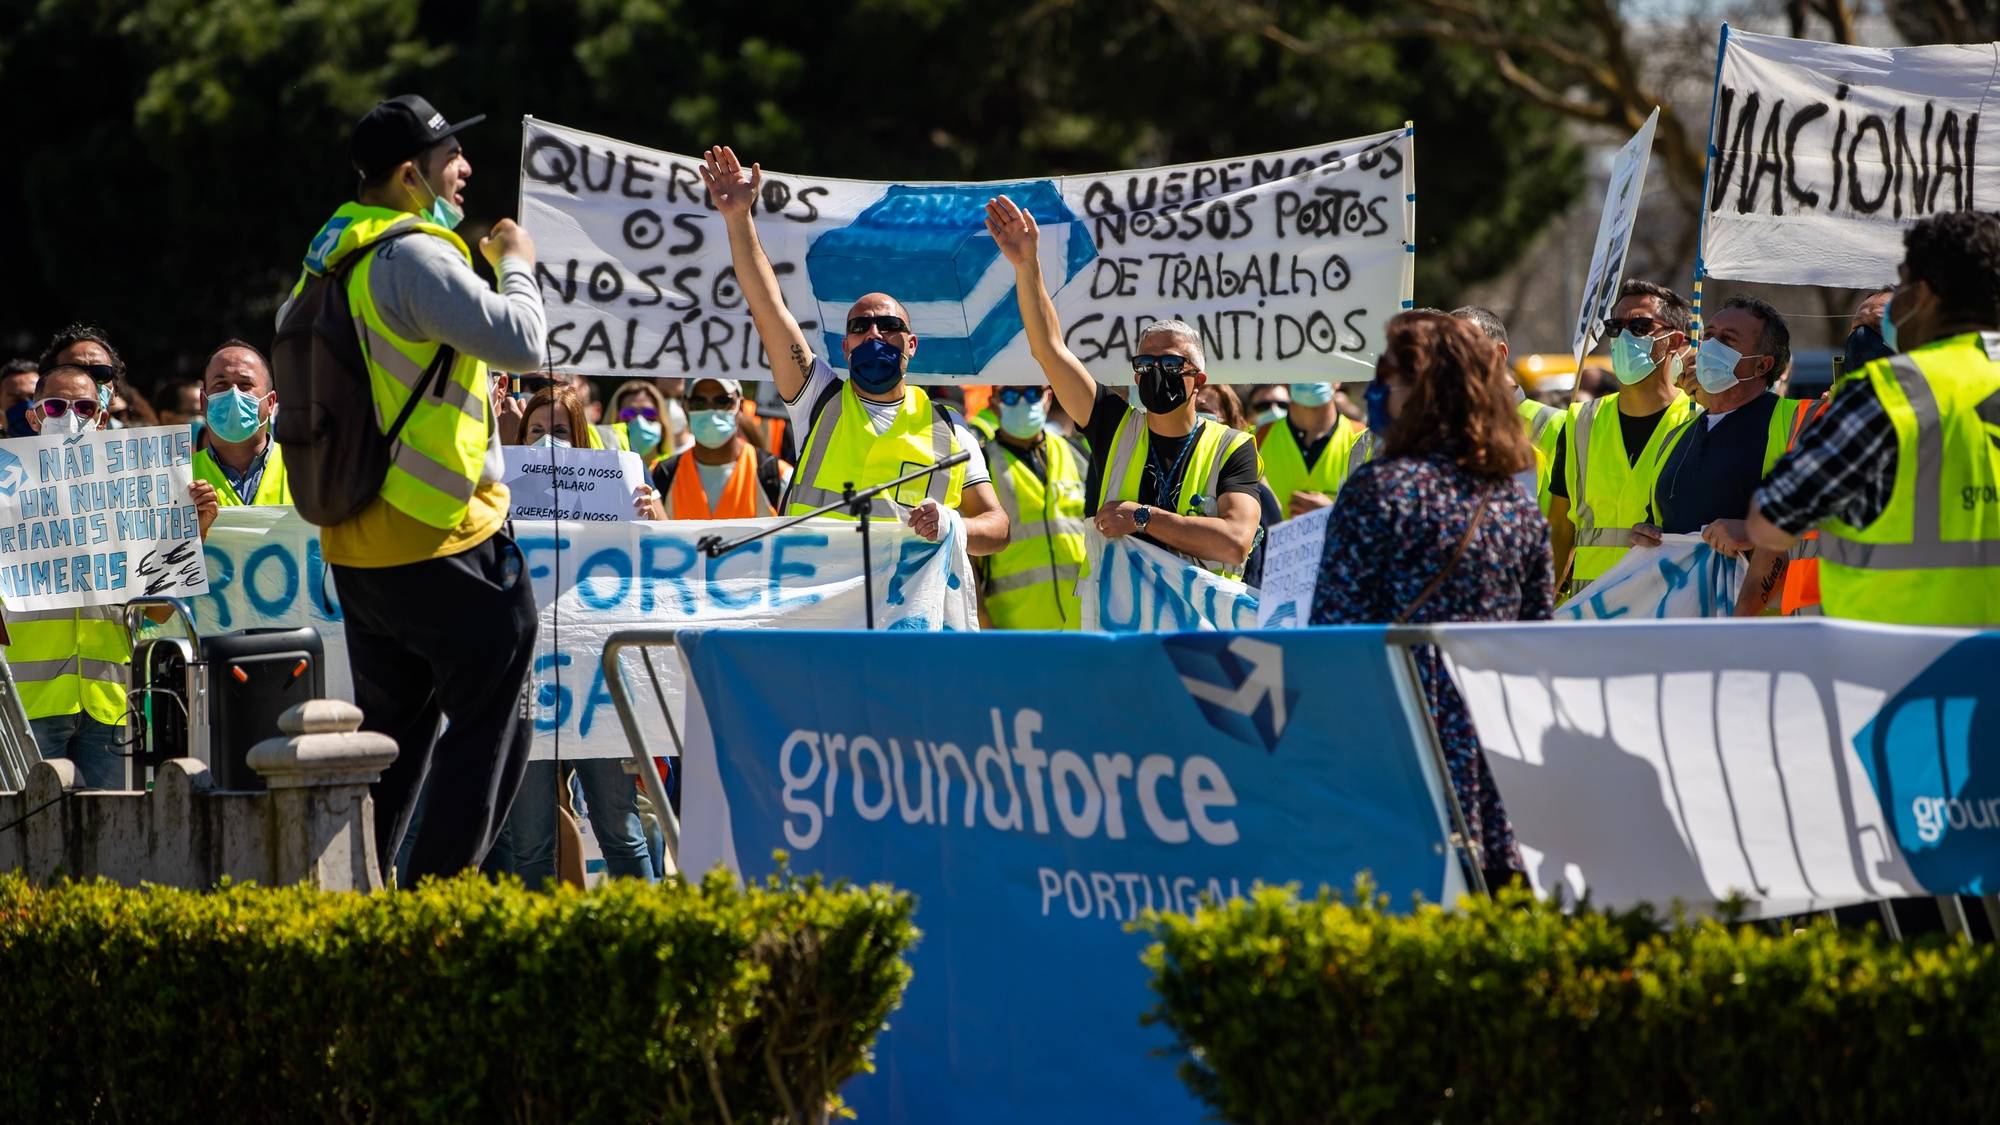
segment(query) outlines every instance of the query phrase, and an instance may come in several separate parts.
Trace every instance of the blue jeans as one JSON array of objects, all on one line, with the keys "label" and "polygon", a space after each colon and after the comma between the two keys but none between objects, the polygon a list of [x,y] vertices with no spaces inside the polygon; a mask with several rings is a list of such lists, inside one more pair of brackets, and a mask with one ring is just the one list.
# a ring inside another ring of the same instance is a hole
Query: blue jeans
[{"label": "blue jeans", "polygon": [[68,758],[73,761],[85,786],[97,789],[123,789],[126,783],[124,759],[119,752],[127,734],[125,725],[109,725],[95,719],[85,712],[30,720],[30,726],[43,759]]},{"label": "blue jeans", "polygon": [[[604,858],[606,875],[656,879],[638,813],[634,780],[622,767],[623,759],[607,758],[564,762],[564,767],[581,786],[585,797],[585,811]],[[530,888],[539,887],[555,877],[556,839],[555,762],[531,761],[507,819],[505,833],[513,855],[515,871]]]}]

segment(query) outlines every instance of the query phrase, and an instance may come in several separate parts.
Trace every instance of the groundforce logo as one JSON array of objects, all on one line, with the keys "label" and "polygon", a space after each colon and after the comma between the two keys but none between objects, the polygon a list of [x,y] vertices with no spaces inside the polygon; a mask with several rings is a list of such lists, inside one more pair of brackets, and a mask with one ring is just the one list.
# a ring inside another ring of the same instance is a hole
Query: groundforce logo
[{"label": "groundforce logo", "polygon": [[1936,843],[1948,828],[1955,831],[1992,829],[2000,826],[2000,797],[1970,800],[1936,797],[1916,797],[1910,805],[1917,824],[1917,834],[1924,843]]},{"label": "groundforce logo", "polygon": [[1168,637],[1162,642],[1183,683],[1211,727],[1248,745],[1273,752],[1288,723],[1289,712],[1296,703],[1297,693],[1286,690],[1283,650],[1272,642],[1218,633]]}]

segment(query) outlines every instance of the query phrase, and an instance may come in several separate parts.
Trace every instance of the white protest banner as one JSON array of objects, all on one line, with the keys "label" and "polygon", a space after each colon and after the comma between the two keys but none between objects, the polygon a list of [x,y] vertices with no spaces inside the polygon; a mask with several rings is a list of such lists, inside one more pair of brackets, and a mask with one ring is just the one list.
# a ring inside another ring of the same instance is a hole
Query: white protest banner
[{"label": "white protest banner", "polygon": [[10,439],[0,443],[0,597],[10,611],[31,611],[121,603],[140,596],[193,596],[208,589],[201,558],[198,517],[189,492],[193,443],[187,427],[149,427]]},{"label": "white protest banner", "polygon": [[1127,633],[1232,630],[1250,629],[1258,626],[1258,591],[1241,582],[1225,579],[1170,552],[1131,536],[1108,541],[1092,526],[1086,529],[1087,572],[1078,585],[1083,630]]},{"label": "white protest banner", "polygon": [[1825,619],[1775,621],[1447,626],[1436,632],[1475,725],[1534,887],[1574,899],[1587,891],[1598,908],[1679,902],[1706,911],[1736,892],[1748,898],[1752,917],[1795,913],[1868,899],[1930,893],[1991,893],[2000,870],[2000,682],[1990,672],[2000,658],[2000,633],[1900,628]]},{"label": "white protest banner", "polygon": [[2000,199],[2000,167],[1977,156],[1977,142],[1984,105],[1995,93],[2000,44],[1922,46],[1890,49],[1845,46],[1747,33],[1723,26],[1710,127],[1704,215],[1697,267],[1708,276],[1769,283],[1871,287],[1895,281],[1903,228],[1926,216],[1962,209],[1991,209]]},{"label": "white protest banner", "polygon": [[1302,628],[1309,620],[1312,600],[1333,507],[1329,506],[1273,525],[1266,535],[1262,583],[1258,592],[1257,628]]},{"label": "white protest banner", "polygon": [[1660,547],[1634,547],[1619,563],[1555,610],[1554,618],[1573,620],[1606,620],[1630,616],[1642,619],[1732,617],[1746,570],[1743,560],[1719,554],[1696,534],[1662,535]]},{"label": "white protest banner", "polygon": [[[647,482],[644,467],[638,455],[617,449],[551,448],[504,445],[505,481],[511,493],[511,517],[517,520],[568,520],[615,522],[632,519],[635,509],[634,492]],[[557,512],[558,493],[562,499],[561,512]]]},{"label": "white protest banner", "polygon": [[[819,353],[840,366],[845,313],[855,298],[879,289],[903,301],[921,342],[909,371],[917,382],[1024,383],[1042,380],[1024,339],[1010,267],[984,228],[984,205],[1003,192],[1035,217],[1042,232],[1043,267],[1071,348],[1102,382],[1130,383],[1129,355],[1145,322],[1182,316],[1199,329],[1212,377],[1231,382],[1370,378],[1385,321],[1410,303],[1414,273],[1412,128],[1283,152],[1151,169],[1006,182],[901,184],[764,172],[757,229],[789,306]],[[609,377],[710,375],[764,379],[767,362],[732,266],[726,231],[695,172],[701,161],[530,119],[523,120],[521,217],[538,242],[537,276],[549,308],[551,361],[556,369]],[[783,153],[742,152],[742,160],[769,163]]]},{"label": "white protest banner", "polygon": [[1573,349],[1578,364],[1598,343],[1604,319],[1610,315],[1616,303],[1637,212],[1643,197],[1646,177],[1660,110],[1656,106],[1634,137],[1620,149],[1614,161],[1606,191],[1594,251],[1575,326]]},{"label": "white protest banner", "polygon": [[[513,523],[541,613],[531,692],[536,708],[534,757],[551,758],[559,736],[563,758],[622,757],[630,752],[600,669],[605,638],[622,629],[652,626],[829,629],[862,629],[864,621],[861,545],[853,522],[814,520],[718,559],[708,559],[696,544],[708,536],[737,537],[783,522],[772,518],[726,521]],[[317,531],[289,508],[224,508],[204,547],[211,586],[193,605],[203,636],[248,628],[313,626],[323,635],[329,695],[353,699],[334,575],[322,564]],[[896,524],[879,521],[871,532],[877,626],[886,630],[977,630],[971,567],[961,542],[928,543]],[[670,658],[653,660],[677,720],[682,706],[682,664]],[[649,744],[669,753],[672,741],[654,706],[639,708]],[[643,656],[628,652],[624,672],[638,699],[651,700]]]}]

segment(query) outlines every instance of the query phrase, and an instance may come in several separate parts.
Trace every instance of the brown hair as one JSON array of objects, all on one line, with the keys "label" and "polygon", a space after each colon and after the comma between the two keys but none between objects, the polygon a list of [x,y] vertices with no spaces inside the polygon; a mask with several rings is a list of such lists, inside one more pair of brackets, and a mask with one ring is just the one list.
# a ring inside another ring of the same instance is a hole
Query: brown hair
[{"label": "brown hair", "polygon": [[565,385],[552,385],[536,391],[524,406],[522,416],[511,444],[522,445],[529,444],[526,435],[529,423],[541,408],[553,405],[556,409],[568,412],[571,429],[571,440],[574,446],[581,448],[589,445],[589,425],[583,404],[574,390]]},{"label": "brown hair", "polygon": [[1439,313],[1415,311],[1398,314],[1387,323],[1385,347],[1377,363],[1377,380],[1397,379],[1408,386],[1408,393],[1385,439],[1384,456],[1446,456],[1466,472],[1495,477],[1509,476],[1533,465],[1533,453],[1516,410],[1512,389],[1504,379],[1499,349],[1474,323]]},{"label": "brown hair", "polygon": [[1246,418],[1241,400],[1233,387],[1227,384],[1211,382],[1202,386],[1196,393],[1197,399],[1203,391],[1213,391],[1217,396],[1220,408],[1218,416],[1225,425],[1235,429],[1247,429]]}]

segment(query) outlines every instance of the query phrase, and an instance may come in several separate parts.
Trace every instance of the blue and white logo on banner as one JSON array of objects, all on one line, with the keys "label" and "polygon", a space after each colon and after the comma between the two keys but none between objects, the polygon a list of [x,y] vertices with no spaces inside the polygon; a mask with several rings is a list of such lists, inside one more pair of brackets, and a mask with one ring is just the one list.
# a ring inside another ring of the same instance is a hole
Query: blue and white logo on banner
[{"label": "blue and white logo on banner", "polygon": [[28,475],[26,468],[16,455],[0,447],[0,498],[12,498],[21,485],[26,483]]},{"label": "blue and white logo on banner", "polygon": [[[808,274],[821,307],[838,312],[871,291],[893,293],[922,322],[919,305],[963,306],[963,330],[957,334],[932,330],[921,334],[921,346],[910,362],[913,374],[979,370],[1020,333],[1023,326],[1014,287],[1014,271],[984,227],[986,204],[997,194],[1007,194],[1034,217],[1048,239],[1062,239],[1064,272],[1049,282],[1058,289],[1095,259],[1098,250],[1052,180],[1009,184],[889,186],[882,199],[859,214],[848,226],[819,235],[805,258]],[[843,366],[844,321],[828,318],[823,333],[829,361]]]},{"label": "blue and white logo on banner", "polygon": [[1184,910],[1267,883],[1346,886],[1365,869],[1397,903],[1455,895],[1461,884],[1448,855],[1441,790],[1379,627],[1229,635],[877,634],[712,630],[680,636],[692,683],[681,862],[689,872],[730,861],[749,879],[771,872],[773,850],[787,850],[793,871],[892,884],[916,895],[922,940],[912,955],[915,979],[877,1047],[878,1070],[842,1091],[864,1120],[948,1122],[1198,1122],[1206,1114],[1175,1075],[1167,1035],[1139,1022],[1154,1002],[1139,957],[1145,941],[1124,927],[1144,909]]}]

